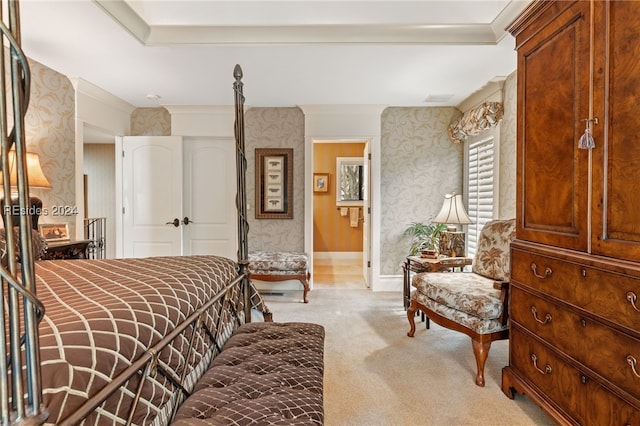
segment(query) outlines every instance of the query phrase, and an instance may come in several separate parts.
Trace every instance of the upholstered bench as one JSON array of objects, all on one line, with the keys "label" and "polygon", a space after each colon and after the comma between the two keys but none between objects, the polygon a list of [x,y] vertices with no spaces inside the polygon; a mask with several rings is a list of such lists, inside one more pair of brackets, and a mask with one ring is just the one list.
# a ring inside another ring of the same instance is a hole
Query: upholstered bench
[{"label": "upholstered bench", "polygon": [[409,337],[413,337],[415,332],[415,314],[418,310],[427,315],[427,328],[429,319],[444,327],[464,333],[471,337],[477,368],[475,383],[479,386],[484,386],[484,367],[492,341],[509,338],[508,320],[508,294],[510,274],[510,244],[515,237],[515,220],[493,220],[484,225],[478,240],[478,245],[472,266],[472,272],[427,272],[416,274],[411,282],[415,289],[411,294],[407,315],[410,325]]},{"label": "upholstered bench", "polygon": [[263,251],[249,252],[249,269],[251,273],[251,278],[262,281],[275,281],[296,280],[300,281],[303,286],[303,302],[308,303],[307,295],[309,290],[309,286],[310,272],[308,266],[308,259],[306,253],[298,252],[283,252]]},{"label": "upholstered bench", "polygon": [[322,425],[324,420],[323,400],[324,342],[324,329],[321,325],[306,323],[248,323],[238,328],[227,342],[208,370],[196,385],[193,393],[178,410],[173,424],[180,426],[199,424],[224,425]]}]

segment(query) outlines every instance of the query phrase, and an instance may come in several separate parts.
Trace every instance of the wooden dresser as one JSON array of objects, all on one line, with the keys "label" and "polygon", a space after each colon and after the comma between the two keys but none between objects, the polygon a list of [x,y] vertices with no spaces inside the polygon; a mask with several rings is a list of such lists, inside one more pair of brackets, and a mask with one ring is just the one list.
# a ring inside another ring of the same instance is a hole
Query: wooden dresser
[{"label": "wooden dresser", "polygon": [[[640,209],[640,1],[535,1],[510,27],[518,50],[517,185],[517,238],[512,247],[510,361],[503,371],[502,390],[511,398],[515,392],[526,394],[560,424],[603,425],[640,425]],[[582,150],[578,143],[588,124],[596,147]]]}]

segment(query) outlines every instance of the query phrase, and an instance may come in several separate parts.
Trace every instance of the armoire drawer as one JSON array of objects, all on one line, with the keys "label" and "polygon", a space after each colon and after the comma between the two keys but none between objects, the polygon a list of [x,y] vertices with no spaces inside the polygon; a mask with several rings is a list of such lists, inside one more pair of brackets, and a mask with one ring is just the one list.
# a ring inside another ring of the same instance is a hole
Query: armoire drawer
[{"label": "armoire drawer", "polygon": [[516,322],[545,341],[553,342],[553,346],[566,353],[574,359],[613,383],[630,394],[640,399],[640,363],[640,341],[611,328],[550,302],[532,295],[517,287],[511,287],[511,321]]},{"label": "armoire drawer", "polygon": [[558,298],[633,330],[637,330],[637,326],[640,322],[640,279],[579,264],[523,251],[516,249],[512,249],[512,270],[511,277],[513,281]]},{"label": "armoire drawer", "polygon": [[512,366],[521,372],[533,386],[539,389],[553,404],[561,407],[575,422],[584,426],[591,425],[635,425],[640,424],[640,409],[631,405],[610,392],[585,374],[560,360],[553,352],[544,345],[526,335],[516,325],[511,328],[510,342],[511,360]]}]

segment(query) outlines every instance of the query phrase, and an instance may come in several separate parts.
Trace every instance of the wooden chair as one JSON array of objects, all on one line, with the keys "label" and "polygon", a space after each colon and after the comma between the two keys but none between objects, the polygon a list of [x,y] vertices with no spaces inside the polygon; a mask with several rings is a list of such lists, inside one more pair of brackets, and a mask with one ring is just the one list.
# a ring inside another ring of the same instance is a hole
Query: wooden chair
[{"label": "wooden chair", "polygon": [[486,223],[479,237],[478,246],[472,266],[472,272],[427,272],[416,274],[411,282],[415,289],[411,294],[407,315],[410,325],[409,338],[415,335],[415,317],[418,310],[427,316],[427,329],[429,319],[446,328],[461,332],[470,336],[477,367],[475,383],[479,386],[484,386],[484,367],[492,341],[508,338],[508,296],[510,273],[510,244],[515,237],[515,220],[496,220]]}]

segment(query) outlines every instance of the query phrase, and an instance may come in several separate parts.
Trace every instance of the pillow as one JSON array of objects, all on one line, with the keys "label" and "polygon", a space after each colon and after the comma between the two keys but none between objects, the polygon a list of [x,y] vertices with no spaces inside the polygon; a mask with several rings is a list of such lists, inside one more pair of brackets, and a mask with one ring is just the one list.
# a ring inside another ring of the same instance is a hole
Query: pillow
[{"label": "pillow", "polygon": [[[39,232],[35,230],[31,230],[32,240],[32,251],[34,260],[41,260],[47,248],[47,241],[41,236]],[[0,261],[3,266],[7,264],[6,230],[4,228],[0,228]],[[17,261],[20,262],[19,253],[19,249],[20,245],[19,240],[19,227],[14,227],[14,232],[15,252],[18,253]]]},{"label": "pillow", "polygon": [[486,223],[482,229],[478,241],[477,248],[472,268],[472,272],[498,281],[509,281],[510,277],[510,244],[515,237],[516,229],[514,218],[509,220],[494,220]]}]

